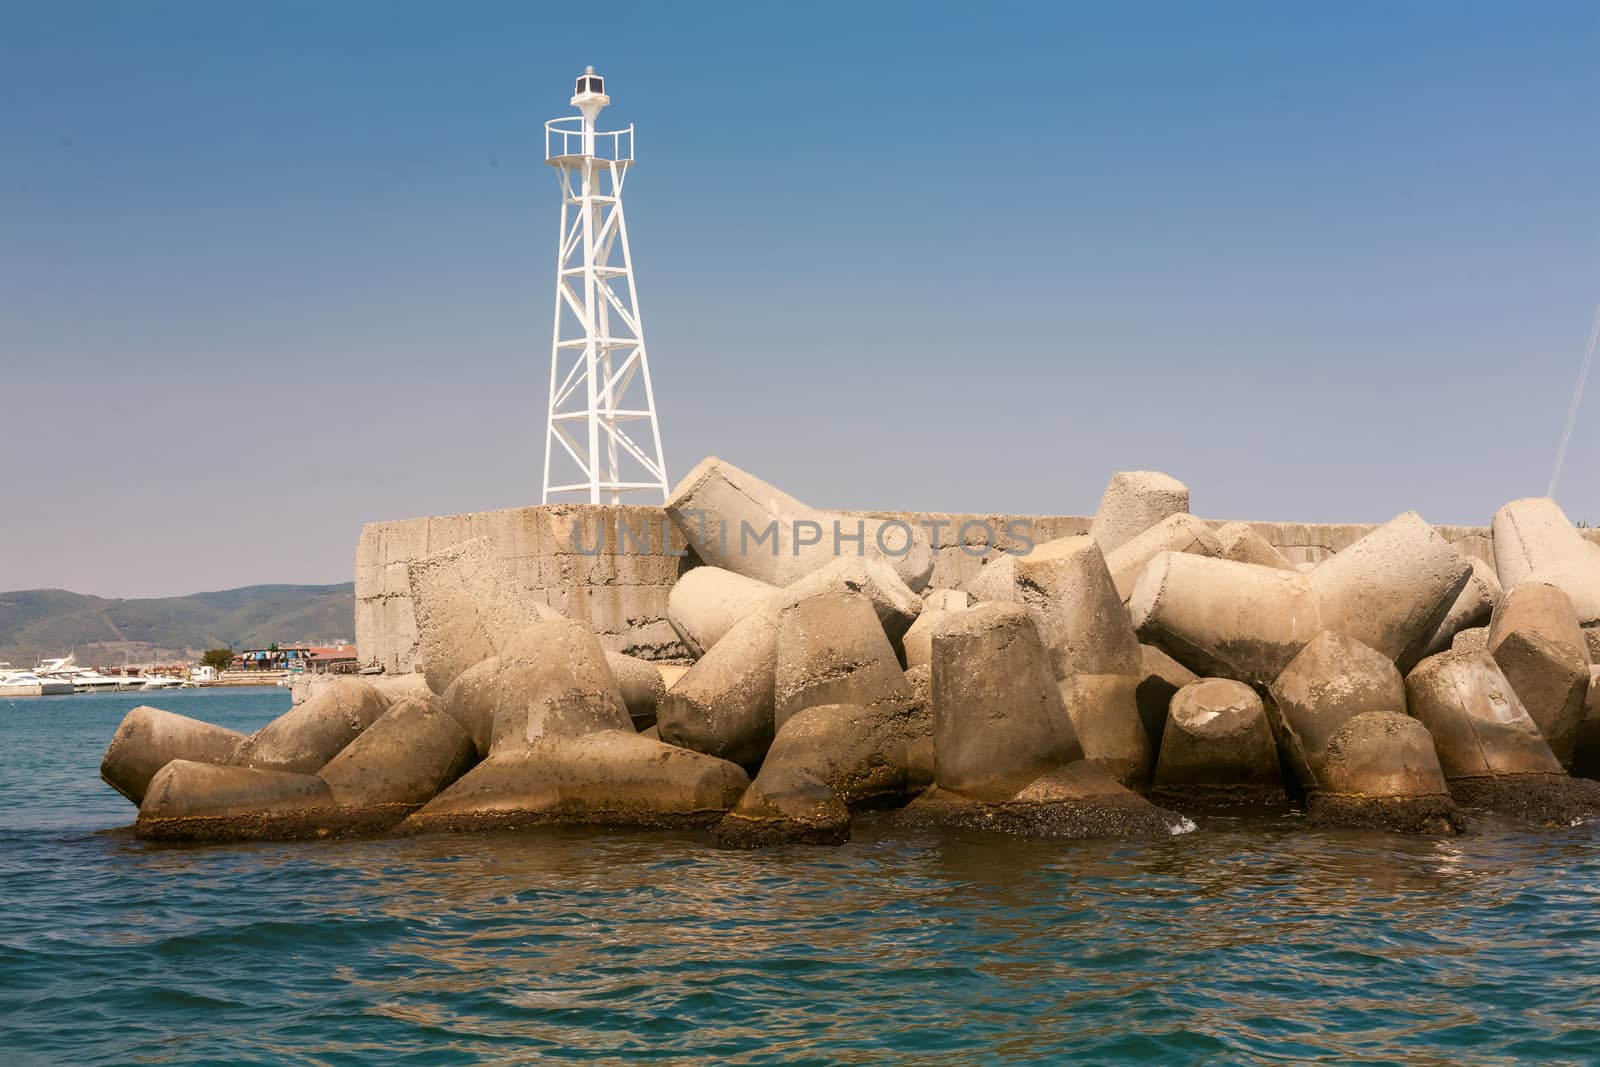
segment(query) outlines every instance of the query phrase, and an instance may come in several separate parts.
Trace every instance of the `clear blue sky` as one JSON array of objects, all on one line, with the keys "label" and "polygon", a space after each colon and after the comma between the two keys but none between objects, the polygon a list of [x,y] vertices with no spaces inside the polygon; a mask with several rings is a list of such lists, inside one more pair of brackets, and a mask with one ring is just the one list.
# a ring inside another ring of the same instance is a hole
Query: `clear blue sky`
[{"label": "clear blue sky", "polygon": [[[627,185],[630,233],[671,474],[715,452],[822,506],[1087,514],[1114,468],[1159,468],[1186,480],[1202,516],[1376,522],[1413,506],[1432,522],[1484,524],[1505,499],[1543,493],[1600,286],[1600,4],[602,4],[591,22],[532,3],[8,1],[0,11],[0,588],[56,586],[109,595],[162,595],[267,581],[346,581],[363,521],[538,503],[558,198],[542,156],[542,121],[566,113],[573,77],[589,62],[608,78],[612,121],[638,123],[639,165]],[[1600,520],[1600,383],[1579,420],[1558,497],[1574,519]]]}]

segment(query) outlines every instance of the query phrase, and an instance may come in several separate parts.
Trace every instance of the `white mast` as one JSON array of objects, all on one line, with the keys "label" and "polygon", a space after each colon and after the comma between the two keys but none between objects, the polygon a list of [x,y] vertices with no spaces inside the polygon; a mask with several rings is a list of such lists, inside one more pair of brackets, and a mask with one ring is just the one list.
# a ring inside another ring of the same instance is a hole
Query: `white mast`
[{"label": "white mast", "polygon": [[553,495],[586,493],[590,503],[620,503],[623,492],[659,491],[664,501],[669,491],[621,200],[622,185],[633,160],[633,128],[597,132],[595,118],[611,101],[592,65],[579,78],[571,102],[582,114],[546,122],[546,161],[559,172],[562,200],[542,502],[551,503]]}]

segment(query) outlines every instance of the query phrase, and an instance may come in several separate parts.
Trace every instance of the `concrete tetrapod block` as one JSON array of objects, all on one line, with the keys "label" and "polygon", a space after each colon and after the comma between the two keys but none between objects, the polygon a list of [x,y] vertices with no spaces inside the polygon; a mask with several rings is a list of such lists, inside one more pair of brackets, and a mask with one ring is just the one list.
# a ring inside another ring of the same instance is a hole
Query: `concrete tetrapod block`
[{"label": "concrete tetrapod block", "polygon": [[534,624],[507,641],[501,651],[490,751],[514,750],[546,738],[568,738],[609,729],[633,731],[633,724],[605,655],[596,637],[582,624],[562,619]]},{"label": "concrete tetrapod block", "polygon": [[443,710],[458,722],[473,741],[478,759],[489,755],[494,730],[494,714],[499,698],[499,683],[501,671],[500,657],[492,657],[475,665],[455,678],[441,699]]},{"label": "concrete tetrapod block", "polygon": [[305,702],[270,722],[238,747],[231,761],[235,765],[260,769],[314,774],[389,709],[389,702],[373,687],[355,678],[346,677],[319,691]]},{"label": "concrete tetrapod block", "polygon": [[1600,628],[1594,627],[1583,627],[1582,632],[1591,664],[1600,664]]},{"label": "concrete tetrapod block", "polygon": [[1172,515],[1105,554],[1105,560],[1120,598],[1125,602],[1129,600],[1142,573],[1155,557],[1164,552],[1177,552],[1212,558],[1221,557],[1221,546],[1207,524],[1192,515],[1184,513]]},{"label": "concrete tetrapod block", "polygon": [[1439,761],[1451,791],[1459,802],[1506,813],[1547,825],[1566,826],[1591,811],[1600,800],[1600,783],[1581,783],[1569,778],[1492,657],[1483,652],[1444,652],[1423,660],[1405,680],[1410,711],[1432,734]]},{"label": "concrete tetrapod block", "polygon": [[847,552],[859,557],[871,556],[885,559],[908,586],[917,592],[926,587],[933,568],[933,554],[926,531],[812,508],[754,476],[715,457],[707,457],[680,481],[665,505],[668,514],[703,561],[773,585],[785,586]]},{"label": "concrete tetrapod block", "polygon": [[1245,522],[1231,522],[1217,528],[1213,533],[1221,549],[1220,558],[1284,570],[1297,570],[1296,565]]},{"label": "concrete tetrapod block", "polygon": [[394,706],[329,762],[317,775],[330,787],[336,804],[343,809],[354,809],[395,824],[428,801],[478,761],[473,740],[456,719],[426,699],[410,699]]},{"label": "concrete tetrapod block", "polygon": [[139,706],[125,714],[105,753],[100,766],[100,778],[136,805],[141,804],[151,779],[168,763],[176,759],[226,765],[245,739],[244,735],[232,730],[148,706]]},{"label": "concrete tetrapod block", "polygon": [[980,801],[1009,799],[1041,775],[1080,758],[1084,755],[1062,701],[1047,652],[1026,609],[1015,605],[984,603],[953,616],[934,634],[931,679],[936,782],[941,788]]},{"label": "concrete tetrapod block", "polygon": [[712,825],[733,807],[750,783],[744,771],[727,761],[667,744],[630,731],[606,730],[568,738],[549,737],[516,750],[498,750],[406,820],[405,828],[415,831],[507,829],[563,824],[659,827]]},{"label": "concrete tetrapod block", "polygon": [[1570,599],[1562,589],[1548,583],[1527,581],[1509,589],[1494,612],[1489,629],[1488,649],[1563,767],[1573,764],[1578,728],[1584,714],[1590,666],[1587,651]]},{"label": "concrete tetrapod block", "polygon": [[391,707],[406,699],[431,697],[435,695],[428,685],[425,674],[417,672],[402,674],[364,675],[360,678],[379,692],[389,703]]},{"label": "concrete tetrapod block", "polygon": [[660,671],[653,663],[618,652],[608,650],[603,654],[616,682],[629,716],[636,730],[645,730],[655,724],[658,704],[667,687]]},{"label": "concrete tetrapod block", "polygon": [[1572,600],[1575,611],[1584,624],[1600,623],[1600,546],[1585,539],[1550,498],[1527,498],[1508,503],[1496,512],[1491,524],[1496,573],[1506,590],[1529,580],[1547,581],[1562,588]]},{"label": "concrete tetrapod block", "polygon": [[1488,651],[1488,626],[1469,627],[1459,631],[1452,637],[1450,651],[1469,652]]},{"label": "concrete tetrapod block", "polygon": [[478,662],[497,654],[505,640],[532,622],[562,618],[540,598],[540,594],[517,579],[509,564],[494,553],[486,538],[475,538],[449,547],[410,564],[409,579],[418,632],[418,647],[428,687],[441,695],[455,677]]},{"label": "concrete tetrapod block", "polygon": [[1088,533],[1105,553],[1110,553],[1143,532],[1172,516],[1189,511],[1189,491],[1183,483],[1163,473],[1150,471],[1113,472],[1091,523]]},{"label": "concrete tetrapod block", "polygon": [[1148,785],[1155,760],[1154,750],[1138,712],[1137,690],[1143,678],[1136,674],[1100,674],[1074,673],[1059,681],[1059,692],[1085,759],[1104,768],[1123,784],[1139,790]]},{"label": "concrete tetrapod block", "polygon": [[1451,798],[1428,730],[1417,720],[1397,711],[1368,711],[1347,719],[1329,739],[1320,765],[1321,783],[1308,793],[1307,821],[1310,826],[1375,828],[1399,832],[1447,835],[1460,833],[1466,824]]},{"label": "concrete tetrapod block", "polygon": [[1466,558],[1428,526],[1415,512],[1407,512],[1374,529],[1309,572],[1306,578],[1318,601],[1323,626],[1354,638],[1388,656],[1404,674],[1419,661],[1473,571]]},{"label": "concrete tetrapod block", "polygon": [[914,749],[931,736],[931,719],[926,710],[836,704],[812,706],[795,714],[780,728],[758,776],[733,810],[717,825],[717,841],[725,847],[753,848],[792,842],[836,845],[848,839],[850,808],[891,806],[902,802],[912,790]]},{"label": "concrete tetrapod block", "polygon": [[775,616],[760,611],[746,617],[669,689],[657,707],[659,737],[669,744],[730,761],[752,771],[759,767],[774,737],[774,699],[777,652],[777,622]]},{"label": "concrete tetrapod block", "polygon": [[1280,805],[1286,803],[1277,748],[1260,696],[1249,686],[1233,680],[1202,679],[1185,686],[1172,700],[1150,796],[1157,803],[1177,808],[1240,805]]},{"label": "concrete tetrapod block", "polygon": [[321,835],[333,828],[360,828],[358,820],[339,815],[330,787],[318,776],[290,772],[218,765],[181,759],[169,762],[152,778],[134,826],[137,837],[153,840],[196,842],[287,839]]},{"label": "concrete tetrapod block", "polygon": [[949,791],[937,785],[925,791],[895,816],[895,824],[906,827],[956,827],[1032,836],[1075,838],[1165,836],[1193,830],[1195,825],[1173,812],[1158,807],[1124,786],[1102,768],[1086,761],[1077,761],[1044,773],[1009,798],[981,800]]},{"label": "concrete tetrapod block", "polygon": [[1157,647],[1200,676],[1232,678],[1252,684],[1269,684],[1323,627],[1320,610],[1304,574],[1169,551],[1152,559],[1127,606],[1140,640]]},{"label": "concrete tetrapod block", "polygon": [[774,684],[774,727],[779,731],[791,716],[808,707],[827,704],[906,707],[914,700],[898,660],[867,597],[858,593],[832,591],[821,593],[784,608],[779,616]]},{"label": "concrete tetrapod block", "polygon": [[947,612],[964,610],[971,606],[971,597],[967,591],[954,589],[928,589],[923,593],[924,610],[938,610]]},{"label": "concrete tetrapod block", "polygon": [[1494,609],[1503,595],[1503,590],[1490,565],[1477,557],[1467,557],[1473,572],[1452,604],[1426,647],[1425,654],[1429,656],[1452,649],[1455,636],[1465,630],[1485,626],[1489,623]]},{"label": "concrete tetrapod block", "polygon": [[1142,675],[1136,693],[1138,712],[1146,733],[1154,747],[1158,747],[1164,735],[1171,698],[1185,686],[1198,680],[1198,676],[1161,650],[1151,645],[1141,645]]},{"label": "concrete tetrapod block", "polygon": [[702,656],[742,618],[770,603],[779,592],[778,587],[719,567],[704,566],[691,569],[677,580],[668,596],[667,618],[685,645],[696,658]]},{"label": "concrete tetrapod block", "polygon": [[1132,622],[1096,540],[1084,535],[1045,542],[1027,556],[1016,557],[1013,566],[1017,592],[1014,600],[1027,607],[1050,654],[1056,676],[1061,679],[1073,674],[1119,674],[1137,677],[1142,674],[1142,659]]},{"label": "concrete tetrapod block", "polygon": [[770,609],[778,611],[823,592],[844,591],[861,594],[869,600],[884,632],[892,644],[898,647],[903,636],[924,608],[923,602],[884,561],[870,558],[845,557],[831,562],[782,589],[771,603]]},{"label": "concrete tetrapod block", "polygon": [[933,632],[947,619],[956,612],[927,607],[907,631],[902,642],[907,670],[931,665]]},{"label": "concrete tetrapod block", "polygon": [[1154,759],[1151,745],[1138,713],[1137,690],[1143,678],[1143,658],[1126,609],[1116,589],[1097,542],[1087,535],[1049,541],[1014,563],[1018,599],[1029,612],[1050,655],[1063,700],[1086,759],[1105,767],[1123,784],[1138,788],[1147,783]]},{"label": "concrete tetrapod block", "polygon": [[1471,573],[1471,564],[1412,512],[1376,528],[1309,572],[1292,572],[1254,565],[1168,553],[1157,555],[1141,575],[1128,607],[1141,639],[1159,647],[1199,674],[1268,685],[1312,636],[1326,629],[1345,634],[1388,656],[1404,671],[1418,660]]},{"label": "concrete tetrapod block", "polygon": [[1301,785],[1308,791],[1326,785],[1325,765],[1331,740],[1351,718],[1368,712],[1405,710],[1406,694],[1403,678],[1388,657],[1354,639],[1331,631],[1323,631],[1307,644],[1269,688],[1279,720],[1277,732],[1287,760]]},{"label": "concrete tetrapod block", "polygon": [[965,583],[965,589],[974,602],[1021,603],[1021,594],[1017,584],[1017,556],[1007,553],[997,555],[984,564],[977,574]]}]

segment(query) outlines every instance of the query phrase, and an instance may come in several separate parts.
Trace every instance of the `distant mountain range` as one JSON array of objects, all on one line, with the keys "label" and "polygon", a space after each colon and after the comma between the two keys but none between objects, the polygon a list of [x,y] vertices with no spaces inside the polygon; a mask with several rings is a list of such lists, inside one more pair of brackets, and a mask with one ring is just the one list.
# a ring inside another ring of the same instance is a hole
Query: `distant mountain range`
[{"label": "distant mountain range", "polygon": [[58,590],[0,591],[0,659],[19,667],[32,667],[41,658],[76,653],[79,663],[105,666],[196,658],[207,648],[330,643],[353,639],[354,613],[353,582],[334,585],[265,585],[176,597],[144,599],[110,599]]}]

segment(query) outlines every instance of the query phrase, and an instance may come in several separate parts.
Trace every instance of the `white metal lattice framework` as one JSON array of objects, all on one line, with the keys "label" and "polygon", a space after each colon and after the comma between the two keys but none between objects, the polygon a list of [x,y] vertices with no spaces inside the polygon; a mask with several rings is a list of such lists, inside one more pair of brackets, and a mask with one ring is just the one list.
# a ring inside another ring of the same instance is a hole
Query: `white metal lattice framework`
[{"label": "white metal lattice framework", "polygon": [[586,493],[590,503],[619,503],[624,492],[659,491],[664,501],[669,491],[621,198],[624,180],[633,162],[633,128],[597,132],[594,119],[610,101],[591,66],[578,80],[572,103],[582,114],[546,122],[546,162],[558,170],[562,201],[542,502],[558,494]]}]

